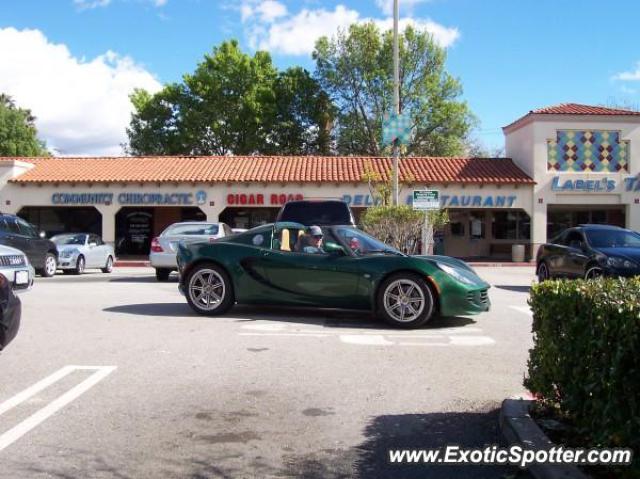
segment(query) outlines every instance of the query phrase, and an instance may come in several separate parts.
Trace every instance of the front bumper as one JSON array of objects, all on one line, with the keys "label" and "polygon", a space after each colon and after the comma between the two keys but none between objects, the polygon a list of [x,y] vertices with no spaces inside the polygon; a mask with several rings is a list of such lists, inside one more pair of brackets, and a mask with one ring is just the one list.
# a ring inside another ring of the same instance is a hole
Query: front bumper
[{"label": "front bumper", "polygon": [[438,273],[432,278],[437,285],[439,294],[439,308],[441,316],[461,316],[478,314],[489,311],[491,307],[491,303],[488,292],[490,285],[486,283],[473,285],[469,285],[461,283],[444,273]]},{"label": "front bumper", "polygon": [[[4,267],[0,268],[0,272],[9,282],[14,292],[22,292],[31,289],[34,282],[35,272],[33,268],[29,263],[28,265],[11,268]],[[23,280],[26,276],[26,282]]]}]

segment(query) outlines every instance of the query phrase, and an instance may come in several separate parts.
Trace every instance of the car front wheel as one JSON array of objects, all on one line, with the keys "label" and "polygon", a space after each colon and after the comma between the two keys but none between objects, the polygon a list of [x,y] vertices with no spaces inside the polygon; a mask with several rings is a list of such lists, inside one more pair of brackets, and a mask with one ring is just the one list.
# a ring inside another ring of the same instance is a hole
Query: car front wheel
[{"label": "car front wheel", "polygon": [[104,273],[111,273],[113,270],[113,257],[111,256],[109,256],[105,265],[101,270]]},{"label": "car front wheel", "polygon": [[231,308],[234,303],[234,295],[232,285],[228,274],[219,266],[209,263],[205,263],[194,267],[185,280],[185,291],[187,300],[192,309],[200,314],[213,316],[222,314]]},{"label": "car front wheel", "polygon": [[82,255],[78,257],[75,269],[73,270],[75,275],[76,274],[78,275],[83,273],[85,269],[85,260],[83,256]]},{"label": "car front wheel", "polygon": [[44,267],[41,271],[41,275],[44,277],[50,277],[54,276],[57,269],[57,261],[55,256],[51,253],[47,253],[45,259]]},{"label": "car front wheel", "polygon": [[418,276],[410,273],[400,273],[390,277],[381,284],[377,294],[377,310],[380,317],[391,325],[402,328],[417,328],[429,321],[433,317],[435,301],[433,294],[425,280]]},{"label": "car front wheel", "polygon": [[170,269],[160,268],[156,268],[155,272],[157,281],[159,281],[163,282],[168,281],[171,271]]}]

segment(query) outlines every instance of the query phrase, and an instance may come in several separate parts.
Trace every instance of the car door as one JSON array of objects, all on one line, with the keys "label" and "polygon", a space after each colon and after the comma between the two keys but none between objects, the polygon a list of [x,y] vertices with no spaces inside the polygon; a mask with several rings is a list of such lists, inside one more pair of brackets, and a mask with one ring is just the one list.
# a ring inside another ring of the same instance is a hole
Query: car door
[{"label": "car door", "polygon": [[263,250],[260,264],[271,287],[289,300],[303,304],[312,304],[329,307],[348,307],[353,306],[354,297],[356,293],[359,276],[357,263],[352,256],[342,253],[308,253],[291,251],[291,247],[282,248],[283,241],[273,243],[280,247]]},{"label": "car door", "polygon": [[567,250],[565,258],[565,266],[564,268],[568,277],[576,278],[584,276],[586,267],[589,257],[586,251],[586,242],[582,231],[576,229],[571,231],[567,236]]},{"label": "car door", "polygon": [[14,246],[24,252],[35,268],[40,268],[44,266],[44,253],[40,252],[35,241],[35,230],[32,229],[30,225],[20,218],[7,216],[5,219],[7,223]]},{"label": "car door", "polygon": [[99,267],[103,267],[106,263],[106,259],[105,254],[104,247],[98,236],[94,234],[89,234],[86,241],[87,261],[87,267],[95,268]]}]

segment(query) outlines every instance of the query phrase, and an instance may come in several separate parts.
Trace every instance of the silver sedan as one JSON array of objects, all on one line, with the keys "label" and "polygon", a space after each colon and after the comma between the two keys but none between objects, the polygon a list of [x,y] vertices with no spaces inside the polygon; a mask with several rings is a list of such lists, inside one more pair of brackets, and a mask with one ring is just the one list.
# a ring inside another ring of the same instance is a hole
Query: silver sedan
[{"label": "silver sedan", "polygon": [[111,273],[115,259],[115,254],[112,246],[103,242],[99,235],[84,233],[59,234],[50,239],[56,244],[59,255],[58,269],[62,269],[65,273],[69,272],[77,274],[83,273],[85,269],[92,268],[100,269],[105,273]]}]

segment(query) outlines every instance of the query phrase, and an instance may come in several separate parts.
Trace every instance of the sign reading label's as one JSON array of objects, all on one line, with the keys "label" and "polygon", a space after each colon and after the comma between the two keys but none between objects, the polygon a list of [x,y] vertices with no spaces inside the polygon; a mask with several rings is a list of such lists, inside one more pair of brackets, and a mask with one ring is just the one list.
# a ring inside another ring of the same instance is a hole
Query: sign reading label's
[{"label": "sign reading label's", "polygon": [[[125,205],[174,205],[179,206],[196,204],[201,205],[206,202],[207,195],[205,191],[200,190],[195,193],[188,192],[170,193],[121,193],[116,196],[118,204]],[[54,193],[51,199],[53,205],[109,205],[113,203],[114,197],[114,193],[106,193]]]},{"label": "sign reading label's", "polygon": [[439,209],[440,207],[440,198],[438,190],[414,190],[412,197],[412,206],[414,210],[422,210],[420,211]]},{"label": "sign reading label's", "polygon": [[610,192],[616,189],[616,180],[609,178],[604,178],[595,180],[593,179],[569,179],[563,180],[558,176],[553,178],[551,187],[552,191],[556,191],[565,192],[569,191],[586,192]]}]

